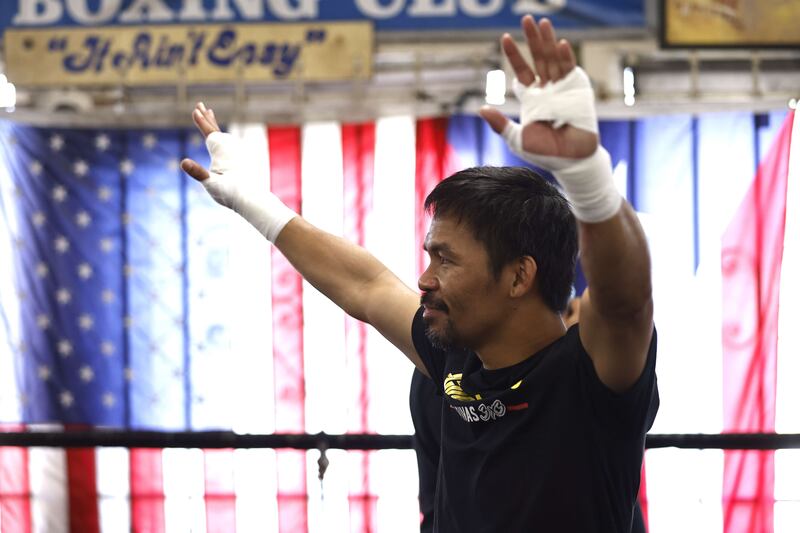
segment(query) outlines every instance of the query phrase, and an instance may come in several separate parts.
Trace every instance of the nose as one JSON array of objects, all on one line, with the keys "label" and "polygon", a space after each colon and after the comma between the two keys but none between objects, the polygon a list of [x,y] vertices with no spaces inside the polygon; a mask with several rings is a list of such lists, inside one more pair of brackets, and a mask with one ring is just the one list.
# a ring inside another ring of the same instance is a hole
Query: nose
[{"label": "nose", "polygon": [[439,284],[438,280],[435,275],[431,271],[431,265],[429,264],[425,271],[421,275],[418,280],[418,286],[421,291],[428,292],[435,290],[439,288]]}]

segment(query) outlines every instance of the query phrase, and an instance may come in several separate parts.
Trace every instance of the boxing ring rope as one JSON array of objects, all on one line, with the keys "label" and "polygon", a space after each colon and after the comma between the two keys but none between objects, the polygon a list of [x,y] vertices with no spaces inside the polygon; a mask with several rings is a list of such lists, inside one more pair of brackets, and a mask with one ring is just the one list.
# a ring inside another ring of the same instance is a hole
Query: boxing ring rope
[{"label": "boxing ring rope", "polygon": [[[323,432],[315,434],[239,434],[228,431],[206,431],[172,432],[116,430],[112,429],[78,430],[67,429],[63,431],[0,432],[0,446],[27,447],[89,448],[100,447],[151,448],[159,449],[172,448],[229,449],[275,449],[320,450],[318,479],[323,480],[329,464],[326,452],[330,449],[365,450],[413,449],[412,435],[364,434],[328,434]],[[658,434],[646,435],[645,448],[650,449],[668,448],[689,449],[760,450],[793,449],[800,448],[800,434],[752,433],[730,433],[726,434]]]},{"label": "boxing ring rope", "polygon": [[[76,430],[62,431],[0,432],[0,446],[82,448],[103,447],[150,448],[198,448],[209,449],[232,448],[263,448],[307,450],[316,449],[323,451],[330,449],[363,450],[412,449],[412,435],[340,434],[319,433],[315,434],[239,434],[228,431],[202,431],[180,432],[140,431],[116,430],[112,429]],[[723,434],[647,434],[645,448],[650,449],[668,448],[691,449],[758,450],[793,449],[800,448],[800,434],[756,433],[727,433]]]}]

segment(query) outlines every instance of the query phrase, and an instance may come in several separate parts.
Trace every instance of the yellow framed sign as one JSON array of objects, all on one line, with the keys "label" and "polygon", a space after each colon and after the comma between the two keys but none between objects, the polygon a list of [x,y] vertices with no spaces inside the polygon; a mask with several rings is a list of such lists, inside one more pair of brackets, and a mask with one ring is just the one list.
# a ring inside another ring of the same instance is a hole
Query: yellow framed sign
[{"label": "yellow framed sign", "polygon": [[661,42],[664,47],[727,47],[754,48],[758,47],[795,48],[800,46],[800,0],[661,0]]},{"label": "yellow framed sign", "polygon": [[281,80],[329,81],[368,78],[371,74],[374,36],[371,22],[331,22],[316,24],[299,24],[174,25],[166,26],[26,29],[8,29],[5,33],[5,58],[8,77],[20,86],[70,86],[123,84],[131,86],[175,83],[180,80],[190,83],[243,81],[262,82]]}]

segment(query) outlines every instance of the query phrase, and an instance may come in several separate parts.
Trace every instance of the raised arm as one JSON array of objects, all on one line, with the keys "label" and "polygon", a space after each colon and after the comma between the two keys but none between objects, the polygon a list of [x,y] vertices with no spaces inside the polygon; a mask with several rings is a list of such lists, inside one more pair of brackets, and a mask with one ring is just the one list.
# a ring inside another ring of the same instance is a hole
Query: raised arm
[{"label": "raised arm", "polygon": [[279,249],[304,278],[348,314],[370,324],[405,354],[422,371],[428,374],[414,348],[411,338],[411,323],[419,305],[419,295],[404,284],[378,260],[361,247],[316,228],[292,211],[268,191],[247,186],[247,174],[250,170],[243,167],[243,159],[237,156],[238,142],[228,134],[221,133],[212,110],[199,103],[192,114],[193,120],[206,139],[212,159],[210,172],[194,161],[186,159],[180,164],[183,170],[203,185],[217,202],[239,213]]},{"label": "raised arm", "polygon": [[636,381],[643,371],[653,330],[650,261],[646,240],[636,214],[614,188],[609,155],[598,143],[598,132],[593,93],[587,76],[577,65],[568,41],[557,39],[550,20],[543,19],[537,24],[530,15],[522,19],[522,26],[533,60],[533,66],[525,60],[509,34],[502,36],[502,46],[515,72],[517,80],[515,90],[522,105],[522,124],[516,124],[494,109],[485,108],[480,112],[493,129],[504,137],[512,150],[525,159],[552,172],[562,186],[579,222],[579,241],[581,261],[589,285],[581,301],[580,333],[581,340],[592,359],[599,377],[611,390],[624,391]]}]

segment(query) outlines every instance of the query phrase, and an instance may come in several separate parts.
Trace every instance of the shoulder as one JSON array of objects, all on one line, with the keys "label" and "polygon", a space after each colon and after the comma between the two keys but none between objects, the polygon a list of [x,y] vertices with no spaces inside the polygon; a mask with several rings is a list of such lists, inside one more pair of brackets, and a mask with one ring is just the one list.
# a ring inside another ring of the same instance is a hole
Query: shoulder
[{"label": "shoulder", "polygon": [[660,403],[659,398],[656,374],[657,336],[654,326],[647,350],[643,367],[637,379],[623,389],[612,389],[598,375],[596,365],[581,342],[577,325],[573,334],[577,337],[575,354],[581,392],[596,420],[608,428],[612,428],[616,434],[629,435],[638,435],[647,431],[653,422]]}]

